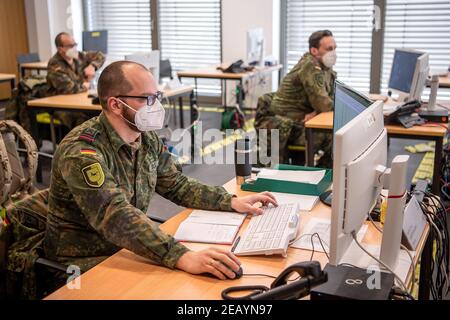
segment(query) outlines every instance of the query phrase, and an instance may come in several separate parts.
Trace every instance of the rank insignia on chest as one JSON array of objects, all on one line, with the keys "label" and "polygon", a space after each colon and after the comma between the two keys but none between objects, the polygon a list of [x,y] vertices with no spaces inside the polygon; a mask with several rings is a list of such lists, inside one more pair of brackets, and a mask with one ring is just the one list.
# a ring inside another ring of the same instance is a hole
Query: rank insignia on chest
[{"label": "rank insignia on chest", "polygon": [[84,178],[87,185],[94,188],[100,188],[103,184],[105,180],[105,176],[101,166],[98,162],[88,166],[82,169],[82,173]]},{"label": "rank insignia on chest", "polygon": [[80,140],[87,142],[91,144],[94,142],[95,142],[98,131],[92,128],[88,128],[84,130],[83,130],[79,137],[79,141]]}]

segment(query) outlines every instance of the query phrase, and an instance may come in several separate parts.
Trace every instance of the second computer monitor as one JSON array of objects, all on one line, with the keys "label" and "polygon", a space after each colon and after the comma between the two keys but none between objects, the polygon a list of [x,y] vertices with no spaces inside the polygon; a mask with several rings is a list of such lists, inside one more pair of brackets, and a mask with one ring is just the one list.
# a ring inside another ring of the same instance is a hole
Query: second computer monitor
[{"label": "second computer monitor", "polygon": [[388,86],[390,91],[396,94],[399,96],[398,100],[402,102],[417,99],[419,99],[425,85],[426,76],[428,75],[428,54],[420,51],[409,49],[396,49],[394,55]]},{"label": "second computer monitor", "polygon": [[[386,166],[387,156],[387,133],[384,127],[383,110],[383,102],[377,101],[372,103],[339,129],[334,135],[333,168],[333,192],[330,243],[330,263],[336,265],[340,263],[343,256],[353,239],[352,232],[357,233],[374,205],[381,190],[375,183],[377,173],[376,169],[380,166]],[[340,101],[341,113],[350,115],[355,112],[355,106],[354,97],[359,95],[355,90],[337,84],[338,89],[336,93]],[[362,104],[358,108],[363,109]]]},{"label": "second computer monitor", "polygon": [[255,28],[247,30],[247,60],[248,64],[253,65],[263,65],[264,61],[264,32],[263,28]]},{"label": "second computer monitor", "polygon": [[99,51],[103,53],[103,54],[107,54],[108,52],[108,34],[107,30],[98,30],[96,31],[83,31],[82,37],[83,39],[83,50],[86,51]]}]

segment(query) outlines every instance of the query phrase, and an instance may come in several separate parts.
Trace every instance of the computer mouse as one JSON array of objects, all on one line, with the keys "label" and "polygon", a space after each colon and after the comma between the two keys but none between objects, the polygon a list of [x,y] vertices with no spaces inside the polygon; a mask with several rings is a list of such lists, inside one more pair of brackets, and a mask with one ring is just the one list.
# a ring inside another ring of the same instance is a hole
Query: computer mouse
[{"label": "computer mouse", "polygon": [[[235,278],[228,278],[227,276],[227,279],[231,280],[240,279],[243,275],[243,270],[241,266],[237,272],[230,269],[235,275]],[[217,277],[210,273],[203,273],[200,275],[216,279],[218,279]]]},{"label": "computer mouse", "polygon": [[237,272],[233,271],[235,274],[235,278],[233,279],[238,279],[242,277],[243,275],[243,270],[241,265],[239,269]]}]

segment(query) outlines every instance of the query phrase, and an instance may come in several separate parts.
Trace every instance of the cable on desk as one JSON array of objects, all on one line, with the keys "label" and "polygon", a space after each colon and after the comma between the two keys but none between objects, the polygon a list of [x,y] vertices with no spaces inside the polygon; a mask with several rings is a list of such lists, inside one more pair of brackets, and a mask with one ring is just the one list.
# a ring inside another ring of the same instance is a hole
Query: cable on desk
[{"label": "cable on desk", "polygon": [[393,274],[395,278],[398,282],[404,291],[406,293],[410,295],[405,284],[397,274],[388,266],[382,261],[381,260],[377,258],[365,249],[358,240],[357,237],[355,230],[351,234],[355,242],[362,251],[363,251],[374,260],[377,262],[392,274]]},{"label": "cable on desk", "polygon": [[241,276],[246,277],[266,277],[276,279],[277,277],[272,275],[264,274],[247,274],[245,273]]},{"label": "cable on desk", "polygon": [[[416,280],[415,275],[415,270],[414,259],[409,250],[402,244],[400,244],[401,248],[407,253],[410,259],[411,263],[410,267],[412,275],[411,287],[409,290],[409,291],[412,296],[413,292],[415,283]],[[369,212],[368,217],[371,223],[376,229],[378,231],[382,234],[383,234],[383,230],[382,230],[376,225],[371,216]]]}]

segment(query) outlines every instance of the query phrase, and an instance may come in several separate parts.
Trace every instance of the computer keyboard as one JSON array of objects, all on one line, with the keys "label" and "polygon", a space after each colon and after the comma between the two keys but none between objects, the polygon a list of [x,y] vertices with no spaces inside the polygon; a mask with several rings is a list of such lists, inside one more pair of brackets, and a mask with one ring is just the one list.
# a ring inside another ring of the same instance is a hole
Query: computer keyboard
[{"label": "computer keyboard", "polygon": [[296,236],[299,224],[298,208],[296,204],[284,204],[277,207],[270,207],[263,209],[264,213],[259,216],[254,216],[250,221],[247,228],[241,236],[235,246],[234,251],[235,255],[272,255],[279,254],[286,256],[289,243]]}]

